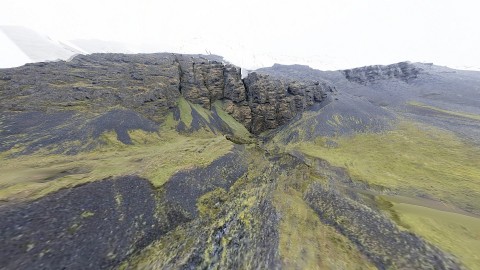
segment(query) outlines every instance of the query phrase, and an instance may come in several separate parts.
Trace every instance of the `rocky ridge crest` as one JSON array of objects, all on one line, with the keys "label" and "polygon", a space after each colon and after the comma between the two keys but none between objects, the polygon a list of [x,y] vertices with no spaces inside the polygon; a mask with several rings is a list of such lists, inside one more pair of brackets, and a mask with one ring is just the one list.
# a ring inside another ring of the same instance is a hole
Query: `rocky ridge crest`
[{"label": "rocky ridge crest", "polygon": [[[176,100],[181,96],[193,104],[199,104],[205,108],[210,109],[215,101],[222,100],[226,111],[253,133],[258,134],[266,130],[275,128],[285,123],[316,102],[321,102],[329,91],[333,91],[333,87],[325,82],[313,81],[297,81],[252,73],[242,80],[240,68],[221,61],[220,57],[197,55],[185,55],[162,53],[133,55],[117,54],[102,54],[80,55],[68,62],[55,62],[28,64],[18,68],[0,70],[0,105],[10,111],[25,111],[38,110],[87,108],[94,111],[118,105],[138,111],[151,118],[167,112],[176,105]],[[20,96],[23,102],[17,102]]]},{"label": "rocky ridge crest", "polygon": [[423,69],[411,63],[407,62],[400,62],[398,63],[384,66],[380,65],[376,65],[368,66],[358,68],[343,70],[342,72],[345,76],[347,80],[365,85],[379,80],[398,79],[407,83],[417,78],[420,73],[422,73]]}]

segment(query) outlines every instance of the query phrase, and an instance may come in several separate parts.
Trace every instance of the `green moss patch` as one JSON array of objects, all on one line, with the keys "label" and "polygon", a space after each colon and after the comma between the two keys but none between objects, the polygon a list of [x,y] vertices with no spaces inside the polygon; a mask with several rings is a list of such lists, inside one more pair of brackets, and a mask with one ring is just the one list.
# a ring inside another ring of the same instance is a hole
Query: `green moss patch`
[{"label": "green moss patch", "polygon": [[234,136],[235,136],[244,140],[250,140],[251,142],[251,135],[249,131],[242,124],[237,121],[230,115],[223,110],[222,104],[220,101],[216,101],[213,105],[214,105],[215,110],[224,123],[227,124],[232,131]]},{"label": "green moss patch", "polygon": [[466,118],[474,120],[480,121],[480,115],[467,113],[465,112],[460,112],[447,110],[432,106],[421,103],[421,102],[412,101],[407,103],[409,105],[420,108],[430,110],[435,112],[458,117]]},{"label": "green moss patch", "polygon": [[216,216],[225,202],[228,198],[228,194],[224,188],[218,188],[208,193],[207,193],[198,199],[197,207],[201,216],[206,216],[212,218]]},{"label": "green moss patch", "polygon": [[480,213],[480,149],[461,141],[451,133],[435,128],[422,126],[413,123],[403,122],[394,130],[381,133],[367,133],[334,138],[329,138],[334,142],[335,148],[325,144],[323,140],[316,140],[317,143],[302,143],[288,147],[298,149],[309,155],[325,159],[333,165],[346,168],[352,178],[359,181],[363,181],[371,184],[401,191],[411,196],[429,196],[447,203],[450,203],[467,210]]},{"label": "green moss patch", "polygon": [[88,211],[84,211],[83,213],[82,211],[81,217],[83,218],[87,218],[91,217],[95,215],[93,212]]},{"label": "green moss patch", "polygon": [[[352,179],[396,191],[407,197],[377,196],[376,201],[379,208],[401,227],[416,233],[435,245],[459,258],[470,269],[479,269],[480,258],[477,254],[480,247],[480,219],[473,217],[480,212],[480,149],[461,140],[452,133],[446,131],[412,122],[402,122],[395,129],[381,133],[367,133],[330,138],[320,137],[313,142],[305,142],[287,146],[288,150],[299,150],[308,155],[326,160],[334,166],[345,168]],[[471,212],[464,216],[465,211]]]},{"label": "green moss patch", "polygon": [[212,112],[211,111],[204,108],[200,105],[199,104],[195,104],[189,103],[192,109],[196,111],[206,122],[210,123],[210,120]]},{"label": "green moss patch", "polygon": [[192,109],[188,101],[185,100],[185,98],[181,97],[178,100],[178,107],[180,111],[180,117],[181,121],[185,124],[187,128],[190,128],[193,120],[192,113]]},{"label": "green moss patch", "polygon": [[480,269],[480,256],[478,252],[480,249],[480,219],[473,217],[451,212],[442,211],[426,207],[404,203],[392,203],[392,210],[397,216],[401,226],[407,226],[412,231],[446,251],[451,253],[459,258],[470,269]]},{"label": "green moss patch", "polygon": [[291,188],[289,188],[281,192],[276,192],[274,203],[282,216],[279,227],[279,250],[283,265],[287,269],[376,269],[356,248],[346,237],[336,231],[333,227],[323,224],[316,213],[303,201],[301,193]]},{"label": "green moss patch", "polygon": [[[21,156],[14,158],[7,158],[6,152],[2,156],[2,165],[0,169],[0,200],[21,199],[35,199],[57,190],[96,180],[129,174],[135,174],[147,178],[157,187],[162,185],[176,172],[190,168],[207,166],[215,159],[229,152],[234,145],[222,136],[214,136],[210,133],[198,132],[191,136],[181,135],[165,127],[159,133],[136,130],[128,132],[134,145],[126,145],[117,140],[116,133],[112,131],[104,133],[101,139],[105,144],[93,150],[75,155],[54,155],[41,152],[27,156]],[[75,168],[78,173],[74,174],[63,174],[61,173]],[[52,177],[56,180],[46,181]],[[79,168],[86,168],[80,171]]]}]

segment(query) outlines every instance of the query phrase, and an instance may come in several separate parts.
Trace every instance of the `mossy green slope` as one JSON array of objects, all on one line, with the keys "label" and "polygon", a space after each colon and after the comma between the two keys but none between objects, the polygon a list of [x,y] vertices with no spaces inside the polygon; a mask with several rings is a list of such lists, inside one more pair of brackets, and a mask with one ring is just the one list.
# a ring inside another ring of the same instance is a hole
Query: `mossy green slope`
[{"label": "mossy green slope", "polygon": [[[147,178],[157,190],[162,210],[180,204],[194,191],[185,186],[186,178],[178,177],[175,185],[173,179],[181,173],[209,167],[234,149],[248,162],[248,170],[228,187],[217,186],[193,196],[194,211],[181,210],[182,222],[178,227],[172,227],[145,249],[139,251],[123,262],[122,267],[155,269],[193,267],[218,268],[270,268],[321,269],[325,268],[370,269],[384,265],[391,266],[398,262],[408,263],[408,257],[373,259],[384,255],[379,247],[368,252],[359,247],[356,238],[344,233],[346,229],[365,228],[376,228],[377,224],[343,224],[340,228],[329,221],[328,213],[322,215],[314,198],[306,195],[313,185],[328,185],[328,179],[315,174],[315,168],[311,163],[285,153],[267,153],[261,144],[248,144],[239,148],[225,138],[219,127],[239,137],[251,136],[237,122],[223,112],[220,103],[216,103],[213,112],[184,101],[178,101],[190,109],[178,109],[179,115],[168,114],[158,132],[135,130],[127,132],[133,144],[128,145],[118,141],[116,132],[104,132],[101,137],[102,144],[97,148],[74,155],[53,155],[46,150],[27,156],[8,157],[8,153],[3,153],[5,164],[1,169],[7,176],[1,194],[3,200],[22,200],[40,198],[58,190],[109,177],[133,174]],[[388,224],[385,218],[359,201],[350,204],[365,212]],[[208,124],[196,130],[178,130],[178,126],[186,126],[190,118],[181,114],[190,114],[192,128],[194,122]],[[303,147],[322,149],[316,144],[304,144],[287,145],[286,150],[297,149],[307,152]],[[367,243],[378,243],[382,238],[361,229],[363,239],[370,239]],[[329,186],[330,192],[339,192],[336,199],[351,196],[335,186]],[[196,185],[208,186],[212,180],[208,176],[198,180],[193,175]],[[170,184],[183,198],[176,197],[169,201],[172,191],[166,192]],[[170,223],[168,213],[162,213],[163,222]],[[21,169],[24,175],[15,174],[15,169]],[[426,249],[435,254],[441,254],[438,250]],[[337,138],[338,148],[342,146],[341,138]],[[119,197],[114,200],[121,203],[124,198]],[[424,245],[420,240],[415,248]],[[426,262],[431,263],[425,254]]]},{"label": "mossy green slope", "polygon": [[192,136],[182,135],[172,131],[162,131],[158,133],[146,133],[142,131],[131,131],[130,135],[134,143],[133,145],[126,145],[118,141],[114,132],[108,132],[102,135],[102,139],[106,144],[93,150],[75,155],[55,155],[47,153],[37,153],[27,156],[22,156],[14,158],[3,157],[0,172],[2,176],[1,182],[0,199],[4,200],[32,198],[37,198],[62,188],[71,187],[83,183],[116,176],[135,174],[148,178],[155,186],[160,186],[167,181],[169,177],[180,170],[206,166],[217,158],[229,152],[233,146],[231,142],[220,136],[215,136],[205,133]]},{"label": "mossy green slope", "polygon": [[325,160],[335,166],[343,168],[361,186],[366,184],[368,194],[399,194],[403,196],[382,196],[379,206],[400,226],[421,236],[430,242],[460,258],[465,265],[472,269],[480,269],[480,262],[476,251],[480,244],[480,217],[480,149],[460,139],[450,132],[410,121],[403,121],[392,130],[379,133],[361,133],[348,136],[326,137],[317,137],[314,142],[304,142],[288,145],[286,149],[300,151],[312,157]]},{"label": "mossy green slope", "polygon": [[288,155],[282,157],[277,161],[273,162],[263,154],[263,150],[250,145],[244,153],[249,159],[249,172],[240,178],[229,190],[218,188],[202,196],[197,203],[200,214],[199,218],[177,228],[149,246],[143,251],[124,262],[120,269],[155,269],[195,267],[217,269],[227,268],[246,269],[258,268],[279,269],[375,269],[368,259],[358,251],[353,243],[334,228],[323,223],[316,214],[303,200],[303,189],[298,184],[304,182],[308,184],[314,182],[310,177],[309,168]]},{"label": "mossy green slope", "polygon": [[480,269],[480,256],[477,251],[480,250],[480,218],[460,214],[456,213],[438,210],[427,207],[404,203],[393,203],[393,210],[397,213],[402,224],[405,224],[411,231],[420,235],[432,243],[457,256],[465,265],[471,269]]},{"label": "mossy green slope", "polygon": [[318,138],[313,142],[301,143],[289,147],[298,149],[307,154],[324,159],[336,166],[345,167],[355,180],[362,181],[415,196],[428,196],[476,213],[480,213],[480,152],[477,148],[462,141],[449,132],[408,122],[403,122],[394,130],[381,133],[368,133],[332,138]]},{"label": "mossy green slope", "polygon": [[480,115],[463,112],[454,111],[450,110],[447,110],[433,106],[428,105],[423,103],[414,101],[411,101],[406,104],[416,107],[424,109],[443,114],[449,116],[453,116],[457,117],[470,119],[478,121],[480,121]]},{"label": "mossy green slope", "polygon": [[[358,251],[356,247],[350,240],[340,233],[333,227],[322,222],[314,211],[303,199],[303,193],[298,189],[299,183],[293,183],[285,176],[280,178],[280,182],[275,193],[274,201],[281,218],[279,226],[279,251],[282,262],[285,269],[377,269],[362,253]],[[306,184],[301,182],[300,186]]]},{"label": "mossy green slope", "polygon": [[[135,174],[147,178],[157,187],[163,185],[175,172],[196,167],[204,167],[217,158],[229,152],[234,144],[222,135],[222,131],[204,126],[196,131],[184,132],[176,131],[180,122],[189,127],[192,122],[192,110],[197,111],[206,123],[214,121],[210,112],[200,106],[191,104],[181,97],[178,101],[180,118],[175,120],[172,113],[168,114],[157,132],[148,132],[141,130],[131,130],[127,132],[132,142],[131,145],[120,142],[115,131],[105,131],[95,143],[98,147],[75,155],[59,154],[51,154],[55,149],[45,149],[29,155],[14,155],[22,150],[25,146],[20,145],[5,152],[0,153],[2,160],[0,186],[0,200],[35,199],[62,188],[72,187],[76,185],[101,179],[129,174]],[[229,121],[221,124],[233,130],[240,136],[249,138],[248,130],[239,128],[239,124],[233,118],[223,117]],[[219,114],[225,114],[219,106],[216,110]],[[71,141],[75,144],[80,142]]]}]

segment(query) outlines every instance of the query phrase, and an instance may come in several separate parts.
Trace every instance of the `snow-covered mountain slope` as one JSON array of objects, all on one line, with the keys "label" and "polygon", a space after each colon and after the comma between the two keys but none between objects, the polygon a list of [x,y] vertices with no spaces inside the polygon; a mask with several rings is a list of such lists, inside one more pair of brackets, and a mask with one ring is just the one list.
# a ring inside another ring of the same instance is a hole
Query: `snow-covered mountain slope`
[{"label": "snow-covered mountain slope", "polygon": [[58,41],[27,28],[19,26],[0,26],[1,40],[0,44],[1,48],[0,55],[0,67],[4,68],[18,66],[31,62],[66,60],[76,54],[87,53],[65,42]]},{"label": "snow-covered mountain slope", "polygon": [[0,68],[6,68],[19,66],[32,61],[3,31],[0,31]]}]

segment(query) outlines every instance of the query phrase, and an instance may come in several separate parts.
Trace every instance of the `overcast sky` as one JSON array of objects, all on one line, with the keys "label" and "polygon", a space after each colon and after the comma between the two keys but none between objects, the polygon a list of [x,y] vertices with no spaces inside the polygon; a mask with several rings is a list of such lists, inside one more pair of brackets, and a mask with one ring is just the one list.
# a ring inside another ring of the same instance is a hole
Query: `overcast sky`
[{"label": "overcast sky", "polygon": [[305,62],[309,59],[324,59],[326,68],[345,68],[373,64],[387,64],[404,60],[428,62],[455,67],[480,67],[480,7],[475,0],[401,0],[396,1],[382,0],[348,0],[241,1],[220,0],[216,1],[189,1],[185,0],[165,1],[143,0],[2,0],[0,11],[0,25],[23,25],[63,40],[91,38],[129,43],[142,43],[157,44],[159,51],[178,47],[180,43],[199,41],[198,53],[204,53],[207,47],[213,53],[233,54],[240,51],[250,52],[260,59],[264,54],[280,59],[294,59]]}]

